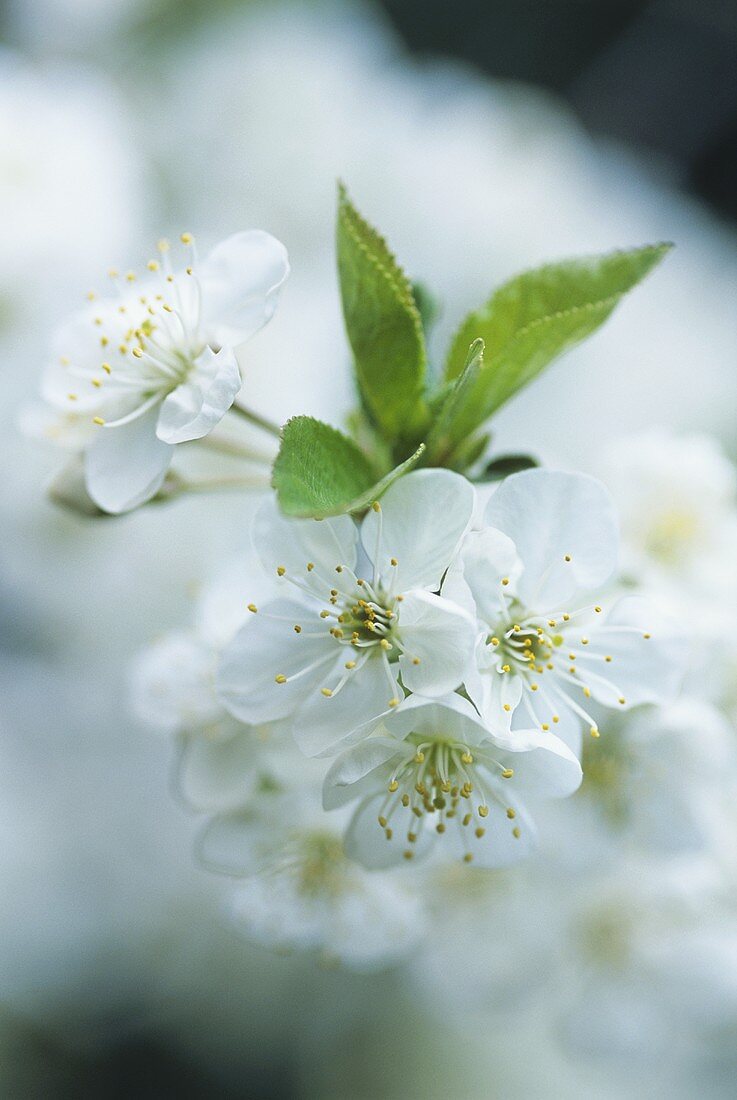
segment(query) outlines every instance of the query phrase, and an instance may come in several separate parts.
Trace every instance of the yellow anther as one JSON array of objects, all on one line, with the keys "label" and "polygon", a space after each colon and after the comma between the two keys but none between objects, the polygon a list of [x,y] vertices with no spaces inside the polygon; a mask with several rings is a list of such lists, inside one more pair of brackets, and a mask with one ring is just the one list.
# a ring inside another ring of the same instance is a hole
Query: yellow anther
[{"label": "yellow anther", "polygon": [[372,504],[372,508],[374,512],[378,512],[377,513],[381,511],[381,507],[378,501],[374,501]]},{"label": "yellow anther", "polygon": [[489,813],[489,808],[486,804],[478,806],[478,813],[481,818],[486,818]]},{"label": "yellow anther", "polygon": [[531,683],[530,686],[531,691],[535,692],[539,689],[539,685],[536,683]]},{"label": "yellow anther", "polygon": [[552,718],[553,723],[559,723],[560,719],[558,715],[553,715]]},{"label": "yellow anther", "polygon": [[87,301],[91,301],[95,300],[96,296],[95,292],[93,291],[89,291],[86,295]]},{"label": "yellow anther", "polygon": [[408,849],[403,852],[403,856],[405,860],[410,860],[412,859],[414,855],[413,851]]},{"label": "yellow anther", "polygon": [[471,821],[473,816],[470,812],[464,815],[462,821],[462,825],[467,826]]},{"label": "yellow anther", "polygon": [[351,661],[346,662],[344,667],[349,670],[355,669],[356,665],[356,661],[351,660]]},{"label": "yellow anther", "polygon": [[587,686],[583,686],[583,691],[584,695],[587,699],[591,697],[591,690]]},{"label": "yellow anther", "polygon": [[398,602],[403,602],[404,598],[404,596],[400,594],[401,595],[397,595],[396,600]]},{"label": "yellow anther", "polygon": [[100,388],[102,386],[102,382],[100,379],[96,378],[92,378],[91,380],[91,384],[96,388]]},{"label": "yellow anther", "polygon": [[623,697],[619,697],[618,701],[620,705],[625,705],[626,701],[627,700]]},{"label": "yellow anther", "polygon": [[600,734],[599,730],[596,726],[592,726],[589,731],[592,738],[599,738]]},{"label": "yellow anther", "polygon": [[391,566],[395,567],[398,565],[398,561],[395,557],[391,557],[390,562]]},{"label": "yellow anther", "polygon": [[300,624],[295,624],[293,628],[295,633],[299,635],[302,631],[302,628]]},{"label": "yellow anther", "polygon": [[568,563],[572,562],[570,561],[572,560],[570,555],[566,554],[564,557],[564,561]]},{"label": "yellow anther", "polygon": [[327,688],[322,688],[321,693],[324,697],[329,698],[331,697],[333,693],[331,689]]},{"label": "yellow anther", "polygon": [[193,240],[193,235],[189,232],[183,232],[180,236],[181,242],[185,245],[190,245]]},{"label": "yellow anther", "polygon": [[153,259],[148,261],[147,265],[147,269],[152,272],[158,271],[160,267],[159,262]]},{"label": "yellow anther", "polygon": [[106,362],[101,363],[101,368],[106,374],[110,375],[112,371],[110,364]]},{"label": "yellow anther", "polygon": [[387,840],[391,840],[393,836],[393,832],[391,828],[385,828],[385,835]]},{"label": "yellow anther", "polygon": [[335,571],[339,574],[343,572],[343,568],[342,565],[338,565],[335,567]]},{"label": "yellow anther", "polygon": [[473,763],[473,755],[469,752],[464,752],[461,756],[461,761],[465,764],[469,765]]},{"label": "yellow anther", "polygon": [[143,355],[143,351],[141,347],[135,346],[132,350],[133,356],[140,359]]},{"label": "yellow anther", "polygon": [[602,611],[602,607],[598,605],[597,604],[594,608],[594,611],[597,613],[601,613]]},{"label": "yellow anther", "polygon": [[546,732],[549,731],[550,727],[548,723],[542,723],[541,726],[542,731]]},{"label": "yellow anther", "polygon": [[508,818],[508,819],[512,820],[516,817],[516,813],[514,809],[510,807],[506,809],[506,814]]},{"label": "yellow anther", "polygon": [[395,793],[398,788],[398,783],[396,780],[392,780],[388,785],[388,789],[390,793]]},{"label": "yellow anther", "polygon": [[394,697],[388,701],[388,706],[392,708],[397,707],[399,704],[399,699],[395,697]]},{"label": "yellow anther", "polygon": [[513,836],[518,839],[521,835],[521,831],[519,827],[520,826],[515,826],[512,831]]},{"label": "yellow anther", "polygon": [[133,283],[136,279],[136,274],[132,271],[127,272],[125,277],[128,282]]},{"label": "yellow anther", "polygon": [[392,644],[387,638],[383,638],[380,642],[380,647],[386,651],[393,649]]},{"label": "yellow anther", "polygon": [[508,664],[504,664],[502,667],[502,672],[507,673],[511,672],[511,666]]},{"label": "yellow anther", "polygon": [[501,774],[503,779],[509,779],[513,777],[514,773],[513,769],[504,769]]},{"label": "yellow anther", "polygon": [[378,822],[382,828],[385,828],[387,824],[387,820],[383,815],[379,815],[378,820]]},{"label": "yellow anther", "polygon": [[401,801],[404,808],[408,807],[410,802],[410,797],[406,793],[402,795]]},{"label": "yellow anther", "polygon": [[168,252],[170,248],[170,242],[164,238],[160,238],[157,243],[157,249],[161,254]]},{"label": "yellow anther", "polygon": [[472,862],[473,858],[473,857],[472,853],[468,852],[464,854],[463,859],[464,862],[468,863]]},{"label": "yellow anther", "polygon": [[551,619],[549,620],[548,621],[548,625],[552,628],[556,626],[557,625],[556,620]]},{"label": "yellow anther", "polygon": [[570,619],[570,614],[566,613],[564,613],[562,617],[564,622],[568,622]]},{"label": "yellow anther", "polygon": [[444,823],[443,822],[439,822],[436,826],[436,832],[439,834],[443,834],[445,831],[446,827]]},{"label": "yellow anther", "polygon": [[286,571],[285,567],[281,566],[278,566],[276,570],[278,576],[282,577],[285,575]]},{"label": "yellow anther", "polygon": [[315,566],[313,562],[308,562],[306,568],[307,566],[307,571],[310,572],[314,570]]},{"label": "yellow anther", "polygon": [[278,684],[282,684],[287,682],[286,676],[282,674],[277,674],[275,677],[275,682]]},{"label": "yellow anther", "polygon": [[93,422],[97,425],[102,426],[105,424],[105,420],[102,418],[98,416],[93,418]]},{"label": "yellow anther", "polygon": [[511,705],[509,704],[503,704],[503,708],[506,712],[510,712],[511,710]]},{"label": "yellow anther", "polygon": [[421,663],[421,659],[419,657],[416,657],[412,658],[412,663],[415,667]]},{"label": "yellow anther", "polygon": [[496,647],[500,644],[500,641],[498,637],[492,637],[491,640],[491,644]]},{"label": "yellow anther", "polygon": [[119,271],[115,268],[110,268],[107,273],[109,278],[114,279],[118,277]]},{"label": "yellow anther", "polygon": [[255,603],[249,603],[247,606],[248,611],[252,613],[257,613],[258,609]]},{"label": "yellow anther", "polygon": [[486,831],[484,827],[479,826],[475,830],[475,836],[480,839],[484,836]]},{"label": "yellow anther", "polygon": [[647,640],[651,638],[651,634],[646,632],[646,633],[643,634],[643,638]]},{"label": "yellow anther", "polygon": [[78,399],[78,395],[75,393],[69,393],[67,396],[69,401],[75,401]]},{"label": "yellow anther", "polygon": [[507,577],[503,578],[502,579],[501,584],[504,586],[508,586],[511,580]]},{"label": "yellow anther", "polygon": [[604,659],[605,659],[605,662],[610,663],[612,662],[612,656],[610,655],[606,655]]},{"label": "yellow anther", "polygon": [[414,763],[420,764],[424,762],[425,758],[424,753],[418,751],[414,757]]},{"label": "yellow anther", "polygon": [[191,266],[187,266],[185,270],[187,275],[190,276],[193,274],[193,269]]}]

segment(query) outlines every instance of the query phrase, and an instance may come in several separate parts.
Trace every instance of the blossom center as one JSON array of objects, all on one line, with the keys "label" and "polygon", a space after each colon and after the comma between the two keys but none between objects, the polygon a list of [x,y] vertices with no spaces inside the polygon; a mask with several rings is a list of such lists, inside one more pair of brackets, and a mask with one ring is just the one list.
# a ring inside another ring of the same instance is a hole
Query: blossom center
[{"label": "blossom center", "polygon": [[[489,800],[500,802],[499,798],[480,774],[477,764],[482,762],[487,770],[497,769],[501,779],[512,779],[513,772],[492,759],[483,751],[475,749],[451,737],[429,739],[418,733],[411,733],[407,739],[408,744],[414,747],[413,755],[402,759],[391,776],[385,799],[378,816],[378,822],[389,842],[395,839],[393,823],[395,816],[403,823],[399,831],[402,840],[406,839],[407,846],[402,853],[407,860],[413,858],[416,845],[424,829],[434,824],[435,832],[442,835],[452,826],[461,833],[465,863],[473,860],[472,841],[482,839],[486,832],[485,820],[489,814]],[[511,821],[517,816],[512,808],[505,806],[507,818]],[[513,826],[514,837],[520,836],[519,826]]]}]

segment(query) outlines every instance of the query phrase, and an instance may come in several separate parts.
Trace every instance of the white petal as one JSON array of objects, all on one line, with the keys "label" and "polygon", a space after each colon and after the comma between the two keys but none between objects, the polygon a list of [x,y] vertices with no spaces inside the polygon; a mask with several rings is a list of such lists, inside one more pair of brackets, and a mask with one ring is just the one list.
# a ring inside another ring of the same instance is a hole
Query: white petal
[{"label": "white petal", "polygon": [[462,683],[471,663],[475,644],[475,624],[473,619],[458,606],[439,596],[420,590],[408,592],[400,606],[398,631],[406,652],[398,660],[404,685],[411,691],[431,696],[439,696],[455,689]]},{"label": "white petal", "polygon": [[[347,514],[322,520],[288,518],[280,512],[275,500],[268,498],[260,507],[255,517],[253,529],[253,541],[255,549],[268,575],[273,576],[277,567],[283,566],[289,574],[297,575],[301,581],[309,581],[311,588],[320,592],[325,600],[329,599],[331,583],[340,587],[336,565],[352,570],[356,564],[358,532],[355,522]],[[318,567],[319,578],[307,571],[307,562],[314,563]]]},{"label": "white petal", "polygon": [[579,590],[588,590],[600,586],[611,576],[617,565],[619,536],[616,515],[609,492],[599,481],[587,475],[537,469],[509,476],[501,485],[490,501],[486,511],[486,523],[504,532],[514,541],[525,569],[517,584],[517,591],[522,602],[533,610],[559,608]]},{"label": "white petal", "polygon": [[230,724],[230,719],[223,711],[214,691],[214,673],[216,658],[214,650],[193,633],[171,632],[153,645],[140,652],[132,663],[130,673],[131,702],[134,711],[145,723],[166,733],[189,732],[216,725],[225,717]]},{"label": "white petal", "polygon": [[215,355],[208,347],[201,355],[196,368],[191,373],[187,381],[181,384],[167,396],[161,405],[157,428],[157,437],[170,445],[201,438],[209,433],[221,420],[232,404],[241,387],[241,378],[235,354],[230,348],[224,348]]},{"label": "white petal", "polygon": [[173,448],[156,437],[156,430],[159,408],[154,406],[140,417],[120,427],[100,428],[98,436],[88,450],[86,458],[86,481],[89,494],[100,507],[113,514],[126,512],[151,499],[163,484],[173,453]]},{"label": "white petal", "polygon": [[[217,692],[224,705],[241,721],[253,725],[276,720],[293,714],[310,692],[316,689],[329,674],[338,647],[326,628],[324,636],[311,637],[305,632],[297,635],[292,626],[305,623],[305,607],[293,601],[281,599],[266,605],[243,626],[223,651],[217,675]],[[321,663],[317,668],[293,680],[288,679],[317,661]],[[287,676],[287,683],[277,683],[275,676]],[[283,616],[284,620],[270,619],[269,615]]]},{"label": "white petal", "polygon": [[283,245],[268,233],[258,230],[235,233],[216,246],[196,271],[202,290],[203,321],[209,342],[218,345],[235,347],[254,335],[272,316],[276,307],[279,290],[290,272],[287,253]]},{"label": "white petal", "polygon": [[578,759],[567,745],[558,737],[540,730],[519,732],[517,745],[513,734],[507,744],[507,751],[501,755],[490,749],[490,754],[514,771],[513,777],[507,781],[504,789],[513,794],[521,792],[526,796],[553,798],[566,797],[577,791],[582,779],[582,770]]},{"label": "white petal", "polygon": [[326,774],[323,787],[323,809],[328,810],[334,809],[361,796],[366,780],[376,788],[374,772],[393,758],[402,753],[402,744],[393,738],[377,736],[368,739],[346,750],[333,763]]},{"label": "white petal", "polygon": [[[592,696],[604,705],[621,709],[646,703],[668,703],[675,697],[684,675],[689,654],[689,647],[684,637],[675,635],[670,626],[647,600],[637,596],[626,596],[616,604],[601,627],[591,629],[589,648],[613,657],[611,663],[601,663],[579,659],[580,674],[590,687]],[[591,673],[611,680],[611,684],[605,684]],[[636,628],[629,632],[619,632],[618,627]],[[619,704],[619,698],[625,698],[625,704]]]},{"label": "white petal", "polygon": [[[386,672],[386,661],[378,654],[371,656],[363,665],[351,672],[348,679],[335,695],[326,698],[320,688],[335,688],[337,680],[344,671],[342,655],[336,668],[327,670],[311,692],[305,696],[306,702],[295,717],[294,736],[299,747],[308,756],[326,755],[337,750],[342,743],[349,743],[369,734],[375,730],[383,716],[391,712],[390,699],[403,697],[396,681],[392,692]],[[345,656],[352,658],[356,654],[347,646],[339,646]]]},{"label": "white petal", "polygon": [[[378,816],[386,794],[382,792],[368,798],[358,806],[345,834],[344,847],[347,856],[370,870],[386,869],[403,861],[403,853],[408,846],[404,838],[404,832],[395,831],[394,836],[388,841],[383,828],[378,824]],[[415,858],[420,858],[428,852],[436,838],[429,828],[423,828],[419,835],[418,841],[411,846]]]},{"label": "white petal", "polygon": [[443,585],[443,594],[452,599],[452,591],[455,584],[452,574],[459,571],[469,588],[474,601],[478,617],[487,623],[495,622],[506,613],[501,601],[501,583],[503,578],[509,578],[512,583],[504,592],[508,596],[514,592],[516,581],[523,569],[514,542],[504,533],[491,527],[481,531],[469,533],[463,543],[458,564],[453,567]]},{"label": "white petal", "polygon": [[181,753],[176,779],[179,794],[189,806],[199,811],[214,812],[231,810],[246,803],[253,793],[260,774],[255,766],[257,753],[252,731],[243,730],[226,739],[210,739],[205,736],[194,736],[187,738]]},{"label": "white petal", "polygon": [[245,876],[257,873],[263,865],[273,841],[269,836],[269,827],[251,811],[244,810],[214,817],[206,823],[195,844],[197,854],[206,867],[219,873],[236,876]]},{"label": "white petal", "polygon": [[[394,590],[401,592],[409,588],[424,588],[437,589],[470,522],[474,505],[474,488],[463,476],[447,470],[428,469],[412,472],[396,481],[381,499],[381,513],[369,511],[362,524],[361,537],[366,552],[382,576],[393,579]],[[392,557],[398,561],[396,568],[390,565]]]},{"label": "white petal", "polygon": [[488,737],[488,731],[471,704],[459,695],[452,693],[435,700],[415,695],[405,700],[399,708],[384,720],[385,727],[396,737],[405,738],[411,733],[425,735],[430,739],[437,737],[452,738],[466,745],[478,745]]}]

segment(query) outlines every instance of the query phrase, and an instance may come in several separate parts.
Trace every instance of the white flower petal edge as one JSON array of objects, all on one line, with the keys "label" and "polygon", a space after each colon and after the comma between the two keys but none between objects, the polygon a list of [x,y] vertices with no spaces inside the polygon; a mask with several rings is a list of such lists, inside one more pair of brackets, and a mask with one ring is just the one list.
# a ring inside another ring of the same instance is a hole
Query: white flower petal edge
[{"label": "white flower petal edge", "polygon": [[545,608],[570,601],[577,591],[601,587],[614,574],[618,559],[619,537],[617,517],[611,496],[602,483],[588,475],[536,469],[512,475],[505,480],[491,498],[485,513],[485,524],[504,533],[513,540],[524,568],[515,588],[520,601],[532,609]]},{"label": "white flower petal edge", "polygon": [[523,801],[527,797],[564,797],[576,790],[581,780],[581,767],[575,756],[558,738],[532,730],[499,737],[491,736],[471,704],[455,693],[433,701],[414,696],[385,720],[380,734],[342,753],[328,771],[323,786],[323,806],[330,810],[356,800],[361,800],[345,836],[347,854],[373,870],[425,854],[440,837],[465,860],[487,867],[503,866],[524,856],[534,843],[534,829]]},{"label": "white flower petal edge", "polygon": [[279,292],[290,272],[287,251],[277,239],[260,229],[236,233],[214,247],[199,269],[203,303],[203,322],[211,342],[215,345],[236,347],[250,338],[271,319],[276,308]]},{"label": "white flower petal edge", "polygon": [[89,494],[99,507],[112,514],[119,514],[133,509],[152,498],[162,486],[172,459],[173,447],[159,439],[156,434],[159,409],[154,407],[137,418],[111,431],[101,431],[88,450],[86,457],[86,483]]},{"label": "white flower petal edge", "polygon": [[[472,659],[476,626],[468,612],[426,589],[439,584],[471,519],[475,491],[463,476],[439,469],[407,474],[373,507],[360,529],[364,549],[359,557],[357,525],[347,516],[321,521],[285,519],[271,501],[259,510],[254,527],[254,543],[264,565],[299,596],[286,607],[249,605],[256,619],[245,626],[223,655],[219,678],[220,695],[225,705],[241,720],[254,723],[292,716],[297,742],[307,755],[325,755],[371,733],[382,717],[401,704],[405,694],[399,684],[400,672],[404,687],[435,697],[460,686]],[[404,569],[391,541],[395,534],[407,557]],[[418,556],[409,535],[414,529],[423,552]]]},{"label": "white flower petal edge", "polygon": [[221,420],[233,403],[241,387],[241,377],[236,357],[231,348],[224,348],[214,354],[208,347],[202,354],[188,381],[180,385],[167,396],[161,405],[157,425],[157,437],[166,443],[175,444],[201,438],[208,434]]}]

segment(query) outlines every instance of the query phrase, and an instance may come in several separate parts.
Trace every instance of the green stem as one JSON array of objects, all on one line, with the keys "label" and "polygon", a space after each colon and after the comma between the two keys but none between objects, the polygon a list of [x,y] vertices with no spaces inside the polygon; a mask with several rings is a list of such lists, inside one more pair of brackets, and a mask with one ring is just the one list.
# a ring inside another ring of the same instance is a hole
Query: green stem
[{"label": "green stem", "polygon": [[255,426],[277,438],[281,438],[281,429],[277,424],[236,402],[231,407],[231,411],[239,415]]},{"label": "green stem", "polygon": [[270,479],[260,475],[251,477],[240,477],[216,478],[193,481],[182,481],[177,490],[177,494],[214,492],[232,489],[267,489],[270,485]]}]

